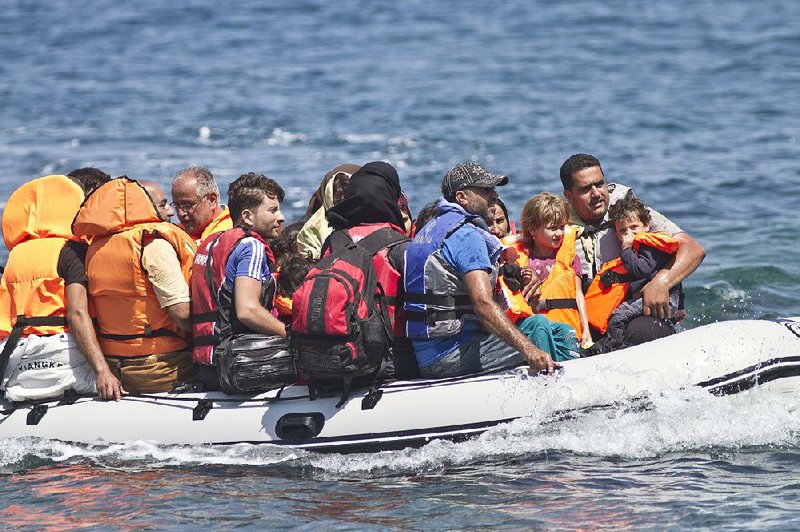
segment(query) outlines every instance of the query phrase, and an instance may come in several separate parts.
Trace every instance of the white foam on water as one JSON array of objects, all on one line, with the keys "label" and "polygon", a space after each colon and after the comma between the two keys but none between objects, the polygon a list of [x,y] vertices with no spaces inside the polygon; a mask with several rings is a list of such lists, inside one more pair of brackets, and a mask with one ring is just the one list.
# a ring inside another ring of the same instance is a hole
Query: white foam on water
[{"label": "white foam on water", "polygon": [[736,301],[745,302],[749,297],[747,291],[735,288],[727,281],[721,280],[703,285],[704,289],[711,291],[719,295],[724,301]]},{"label": "white foam on water", "polygon": [[531,416],[491,429],[479,437],[462,443],[435,441],[419,449],[349,456],[337,455],[311,456],[308,462],[327,473],[346,476],[383,472],[412,472],[439,471],[447,467],[461,466],[485,460],[530,456],[532,460],[540,459],[543,453],[560,452],[630,459],[644,459],[671,453],[732,450],[753,446],[796,446],[800,444],[800,410],[797,398],[758,390],[727,397],[716,397],[701,389],[690,389],[621,403],[605,409],[596,409],[564,419],[550,419]]},{"label": "white foam on water", "polygon": [[295,133],[278,128],[274,128],[269,136],[265,141],[266,144],[270,146],[280,146],[284,147],[289,146],[295,143],[304,141],[308,138],[305,134],[299,133]]},{"label": "white foam on water", "polygon": [[[531,404],[524,405],[534,414],[491,429],[476,438],[463,442],[433,441],[421,448],[365,454],[319,454],[270,445],[182,446],[139,441],[120,444],[98,443],[90,445],[74,444],[31,438],[0,440],[0,470],[18,470],[35,466],[37,461],[51,462],[88,461],[103,466],[139,469],[172,466],[218,465],[312,467],[324,476],[352,476],[421,473],[497,459],[528,457],[535,461],[550,452],[567,453],[638,460],[673,453],[691,453],[699,451],[729,451],[751,446],[796,447],[800,444],[800,398],[763,387],[727,397],[717,397],[700,388],[667,391],[659,387],[657,378],[653,375],[651,393],[631,397],[630,391],[611,384],[606,371],[594,376],[554,386],[545,379],[509,379],[505,391],[519,399],[513,388],[524,387]],[[574,404],[572,399],[587,391],[612,401],[603,407],[564,412],[564,405]]]},{"label": "white foam on water", "polygon": [[165,445],[154,442],[136,441],[121,443],[74,444],[37,438],[15,438],[0,440],[0,470],[22,468],[28,463],[37,459],[55,463],[88,460],[101,465],[108,465],[120,467],[157,467],[187,465],[228,465],[269,466],[295,460],[305,452],[269,445],[259,445],[242,444],[219,446],[206,445],[196,446]]}]

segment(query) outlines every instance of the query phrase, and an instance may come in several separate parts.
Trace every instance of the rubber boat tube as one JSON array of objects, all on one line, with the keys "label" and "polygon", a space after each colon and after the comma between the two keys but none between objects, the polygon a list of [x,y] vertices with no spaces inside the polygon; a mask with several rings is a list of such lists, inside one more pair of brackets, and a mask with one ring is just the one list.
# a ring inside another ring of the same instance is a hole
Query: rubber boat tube
[{"label": "rubber boat tube", "polygon": [[69,398],[36,404],[0,402],[0,438],[36,437],[82,443],[146,440],[177,445],[252,443],[278,445],[317,451],[346,452],[374,451],[420,446],[433,439],[461,440],[476,436],[491,427],[528,415],[554,417],[694,385],[718,395],[736,394],[757,386],[778,393],[796,393],[800,387],[800,317],[775,321],[745,320],[722,322],[703,326],[646,344],[590,358],[567,361],[555,376],[534,375],[524,368],[498,373],[446,379],[402,381],[386,384],[376,391],[355,390],[346,404],[337,409],[338,395],[309,401],[306,386],[296,386],[257,395],[235,396],[204,392],[126,396],[121,402],[108,402],[89,397]]}]

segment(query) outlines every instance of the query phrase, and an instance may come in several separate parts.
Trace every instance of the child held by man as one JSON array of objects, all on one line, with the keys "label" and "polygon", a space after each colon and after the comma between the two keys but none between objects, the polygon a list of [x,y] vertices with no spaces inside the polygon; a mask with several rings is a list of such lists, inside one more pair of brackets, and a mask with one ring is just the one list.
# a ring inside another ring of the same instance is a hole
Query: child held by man
[{"label": "child held by man", "polygon": [[[608,214],[622,248],[621,256],[605,264],[595,277],[585,296],[590,325],[606,336],[595,344],[591,354],[606,352],[630,346],[625,340],[625,329],[629,322],[643,313],[641,290],[658,272],[669,264],[678,248],[678,242],[666,234],[649,232],[650,214],[648,208],[632,192],[628,194],[609,208]],[[682,289],[679,285],[670,291],[670,306],[674,316],[681,304]],[[665,320],[665,326],[675,332],[675,322]]]}]

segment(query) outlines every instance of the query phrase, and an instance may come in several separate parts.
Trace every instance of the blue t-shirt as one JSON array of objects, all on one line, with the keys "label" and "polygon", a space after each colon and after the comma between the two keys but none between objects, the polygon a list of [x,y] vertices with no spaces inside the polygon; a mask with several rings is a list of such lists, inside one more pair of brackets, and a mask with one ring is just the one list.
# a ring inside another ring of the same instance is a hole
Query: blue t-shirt
[{"label": "blue t-shirt", "polygon": [[245,276],[255,279],[263,283],[270,275],[268,260],[266,254],[266,249],[262,243],[253,237],[245,237],[238,243],[231,253],[225,267],[225,276],[223,282],[232,292],[236,277]]},{"label": "blue t-shirt", "polygon": [[[493,267],[484,237],[480,234],[479,229],[467,222],[445,239],[442,250],[442,255],[445,260],[454,267],[462,279],[467,272],[477,270],[492,271]],[[420,340],[413,340],[413,345],[417,358],[419,367],[426,367],[442,357],[473,337],[475,333],[481,329],[480,322],[473,320],[466,320],[460,332],[453,336]]]}]

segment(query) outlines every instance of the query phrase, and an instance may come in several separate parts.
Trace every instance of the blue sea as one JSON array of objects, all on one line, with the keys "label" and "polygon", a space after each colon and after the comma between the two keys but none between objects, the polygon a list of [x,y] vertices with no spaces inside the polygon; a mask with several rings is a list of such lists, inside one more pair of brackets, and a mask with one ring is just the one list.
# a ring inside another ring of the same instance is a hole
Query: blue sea
[{"label": "blue sea", "polygon": [[[441,177],[454,163],[474,160],[511,177],[500,193],[516,219],[526,198],[544,190],[561,193],[557,169],[569,155],[583,151],[600,157],[608,180],[630,185],[649,204],[673,220],[705,246],[708,258],[686,283],[689,328],[720,320],[800,315],[800,216],[800,3],[792,0],[554,1],[326,1],[316,0],[140,2],[5,0],[0,7],[0,204],[25,180],[93,165],[113,174],[158,181],[167,188],[176,171],[189,165],[208,165],[224,190],[236,176],[253,170],[276,178],[287,191],[284,214],[297,219],[326,171],[343,162],[388,161],[397,167],[414,211],[437,196]],[[261,529],[265,528],[408,529],[522,528],[571,529],[800,529],[800,398],[756,391],[727,398],[691,393],[659,398],[648,411],[627,407],[546,424],[532,416],[460,444],[436,442],[420,449],[361,455],[319,455],[260,446],[182,448],[137,441],[124,445],[80,445],[25,439],[0,441],[0,527],[28,529]]]}]

